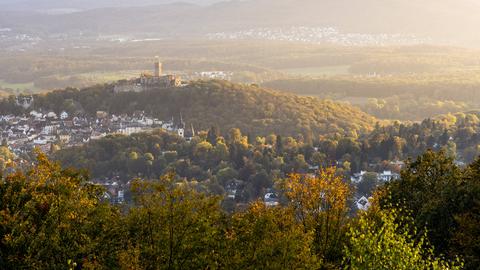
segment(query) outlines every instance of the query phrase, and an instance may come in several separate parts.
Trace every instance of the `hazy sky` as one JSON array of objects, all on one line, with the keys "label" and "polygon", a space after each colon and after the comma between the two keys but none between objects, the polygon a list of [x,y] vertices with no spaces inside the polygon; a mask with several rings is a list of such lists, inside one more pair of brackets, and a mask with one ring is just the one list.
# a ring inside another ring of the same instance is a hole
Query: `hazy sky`
[{"label": "hazy sky", "polygon": [[0,6],[4,9],[14,9],[27,10],[48,9],[69,8],[86,9],[120,6],[138,6],[155,5],[172,3],[177,2],[186,2],[204,5],[211,4],[216,2],[220,2],[223,0],[0,0]]}]

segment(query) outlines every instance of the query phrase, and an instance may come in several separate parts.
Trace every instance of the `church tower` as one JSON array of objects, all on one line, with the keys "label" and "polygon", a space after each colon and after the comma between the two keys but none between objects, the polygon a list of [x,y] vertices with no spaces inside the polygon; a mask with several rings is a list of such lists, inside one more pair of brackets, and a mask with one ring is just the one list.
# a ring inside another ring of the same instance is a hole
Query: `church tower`
[{"label": "church tower", "polygon": [[154,76],[156,77],[160,77],[162,74],[163,73],[162,68],[162,64],[159,60],[159,57],[157,56],[155,57],[154,68]]}]

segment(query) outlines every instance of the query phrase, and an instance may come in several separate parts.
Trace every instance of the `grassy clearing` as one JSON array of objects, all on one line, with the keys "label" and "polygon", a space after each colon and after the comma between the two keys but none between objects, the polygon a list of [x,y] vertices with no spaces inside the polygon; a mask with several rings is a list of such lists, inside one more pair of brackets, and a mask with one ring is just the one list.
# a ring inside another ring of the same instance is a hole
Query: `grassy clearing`
[{"label": "grassy clearing", "polygon": [[129,79],[135,77],[139,77],[139,76],[142,71],[138,70],[126,70],[126,71],[104,72],[94,72],[78,74],[78,76],[87,80],[91,81],[95,81],[99,83],[115,82],[116,81],[124,79]]},{"label": "grassy clearing", "polygon": [[34,82],[26,83],[9,83],[3,80],[0,80],[0,89],[10,89],[23,91],[28,90],[33,90],[33,91],[37,90],[33,83]]}]

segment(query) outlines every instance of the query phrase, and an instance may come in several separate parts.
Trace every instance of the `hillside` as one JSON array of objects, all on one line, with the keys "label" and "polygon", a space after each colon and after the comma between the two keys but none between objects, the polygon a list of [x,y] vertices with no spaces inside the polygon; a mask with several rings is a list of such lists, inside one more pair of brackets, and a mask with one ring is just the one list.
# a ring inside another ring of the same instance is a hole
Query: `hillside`
[{"label": "hillside", "polygon": [[[82,90],[68,89],[35,96],[34,109],[39,110],[60,112],[64,110],[71,113],[86,113],[92,115],[99,110],[104,110],[114,114],[132,113],[139,110],[160,119],[167,120],[173,117],[178,119],[181,114],[189,127],[191,123],[197,129],[207,129],[216,124],[224,132],[232,128],[239,128],[247,134],[267,135],[271,133],[294,136],[300,133],[308,136],[331,135],[338,133],[342,135],[351,136],[370,130],[375,122],[375,118],[362,112],[355,108],[333,102],[310,97],[302,97],[290,94],[282,93],[256,87],[230,83],[225,81],[199,81],[182,88],[170,89],[160,89],[138,93],[130,92],[113,94],[113,85],[97,86]],[[19,114],[19,108],[12,105],[13,99],[0,102],[0,113],[9,113],[16,109]]]}]

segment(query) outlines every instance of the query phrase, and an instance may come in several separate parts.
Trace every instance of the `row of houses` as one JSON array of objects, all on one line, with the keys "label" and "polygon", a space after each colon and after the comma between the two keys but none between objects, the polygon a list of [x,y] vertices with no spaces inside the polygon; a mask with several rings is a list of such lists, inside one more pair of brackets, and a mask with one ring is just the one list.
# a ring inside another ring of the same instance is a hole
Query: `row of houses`
[{"label": "row of houses", "polygon": [[166,121],[147,116],[143,111],[136,112],[132,115],[112,115],[102,111],[98,111],[95,116],[91,117],[85,116],[71,116],[65,111],[58,114],[54,112],[45,112],[31,111],[26,115],[21,116],[7,115],[0,115],[0,138],[3,144],[8,146],[16,155],[29,152],[34,148],[38,148],[47,153],[51,151],[53,145],[60,145],[64,147],[78,146],[93,140],[101,138],[111,134],[117,134],[130,135],[136,133],[148,131],[157,128],[162,128],[170,132],[175,133],[184,138],[189,139],[194,136],[194,132],[193,128],[186,130],[183,118],[176,122],[172,116],[171,120]]},{"label": "row of houses", "polygon": [[[393,180],[397,180],[400,179],[400,174],[392,172],[393,171],[384,171],[380,173],[372,172],[377,178],[380,182],[389,182]],[[362,171],[358,173],[354,173],[351,177],[351,182],[355,184],[362,182],[364,180],[364,176],[370,172],[364,171]]]}]

